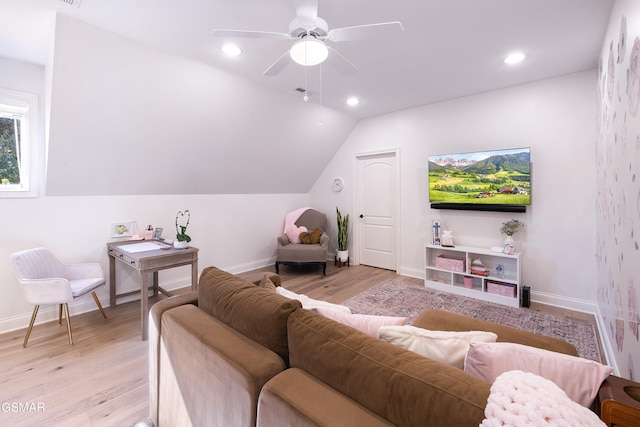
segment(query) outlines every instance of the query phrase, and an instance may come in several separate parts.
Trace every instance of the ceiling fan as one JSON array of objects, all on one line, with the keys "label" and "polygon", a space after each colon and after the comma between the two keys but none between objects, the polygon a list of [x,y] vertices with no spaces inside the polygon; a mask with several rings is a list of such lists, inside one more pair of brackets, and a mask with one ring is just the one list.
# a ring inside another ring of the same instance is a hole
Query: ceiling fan
[{"label": "ceiling fan", "polygon": [[357,67],[335,49],[325,43],[326,41],[335,42],[380,38],[392,35],[405,30],[400,22],[387,22],[339,28],[329,30],[327,22],[317,15],[318,0],[296,0],[296,17],[289,23],[289,33],[244,30],[222,29],[213,29],[212,34],[217,37],[231,37],[260,38],[281,40],[285,39],[294,40],[294,44],[262,74],[266,76],[274,76],[278,74],[292,61],[304,66],[310,66],[319,64],[330,58],[329,63],[337,68],[339,72],[347,75],[357,71]]}]

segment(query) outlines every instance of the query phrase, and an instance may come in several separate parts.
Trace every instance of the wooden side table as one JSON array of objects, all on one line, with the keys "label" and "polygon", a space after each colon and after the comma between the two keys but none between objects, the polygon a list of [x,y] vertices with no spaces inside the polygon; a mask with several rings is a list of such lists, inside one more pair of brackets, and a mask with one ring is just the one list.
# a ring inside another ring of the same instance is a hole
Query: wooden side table
[{"label": "wooden side table", "polygon": [[600,417],[605,424],[610,427],[614,426],[619,427],[635,427],[640,426],[640,383],[612,375],[611,374],[603,383],[599,391],[598,398],[600,405]]},{"label": "wooden side table", "polygon": [[[132,245],[144,243],[140,241],[127,241],[107,243],[110,266],[110,306],[115,307],[117,298],[139,293],[141,297],[141,318],[142,340],[148,340],[148,292],[150,288],[149,276],[152,275],[151,287],[155,296],[159,291],[171,297],[170,293],[158,286],[158,271],[191,264],[191,290],[197,290],[198,258],[198,248],[190,247],[183,249],[175,249],[169,245],[165,248],[158,247],[158,249],[138,252],[132,252],[125,249],[127,245]],[[120,294],[116,294],[116,261],[121,265],[137,270],[140,276],[140,290]]]}]

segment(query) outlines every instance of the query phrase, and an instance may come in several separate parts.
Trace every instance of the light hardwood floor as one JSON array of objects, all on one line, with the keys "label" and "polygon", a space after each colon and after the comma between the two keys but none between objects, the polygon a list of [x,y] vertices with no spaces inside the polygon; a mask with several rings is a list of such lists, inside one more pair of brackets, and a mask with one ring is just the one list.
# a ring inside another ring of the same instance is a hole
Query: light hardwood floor
[{"label": "light hardwood floor", "polygon": [[[148,342],[141,342],[139,327],[139,301],[119,305],[114,308],[105,308],[109,319],[104,320],[97,311],[71,317],[75,345],[69,346],[65,327],[52,322],[35,326],[26,349],[21,348],[25,329],[0,335],[0,410],[0,426],[131,426],[148,417]],[[326,276],[322,276],[320,268],[297,268],[281,265],[280,272],[284,286],[297,293],[303,293],[313,298],[339,303],[386,280],[398,278],[421,287],[423,280],[401,276],[392,271],[360,266],[338,268],[329,263]],[[38,412],[6,412],[7,403],[33,404],[34,409],[43,404],[43,410]],[[593,322],[593,316],[535,305],[531,309],[552,311],[557,314],[573,316]],[[259,277],[263,271],[273,272],[273,266],[241,275],[251,277]],[[158,299],[150,299],[150,305]]]}]

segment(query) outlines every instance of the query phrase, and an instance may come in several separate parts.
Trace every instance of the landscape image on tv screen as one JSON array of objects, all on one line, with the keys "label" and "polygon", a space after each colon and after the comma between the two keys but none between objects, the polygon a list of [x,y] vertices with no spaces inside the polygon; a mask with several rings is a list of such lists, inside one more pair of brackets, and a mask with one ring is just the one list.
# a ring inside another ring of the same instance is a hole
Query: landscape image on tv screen
[{"label": "landscape image on tv screen", "polygon": [[503,205],[529,205],[531,194],[530,165],[530,148],[525,148],[430,156],[428,160],[429,183],[429,201],[433,203],[488,204]]}]

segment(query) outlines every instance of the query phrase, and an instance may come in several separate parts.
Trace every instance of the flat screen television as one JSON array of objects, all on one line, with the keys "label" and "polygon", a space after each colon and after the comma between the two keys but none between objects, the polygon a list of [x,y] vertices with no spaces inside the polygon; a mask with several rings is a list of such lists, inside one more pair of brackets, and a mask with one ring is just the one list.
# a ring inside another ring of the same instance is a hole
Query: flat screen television
[{"label": "flat screen television", "polygon": [[531,204],[531,173],[530,148],[497,150],[428,156],[429,198],[432,208],[441,209],[485,210],[516,212],[526,212],[526,206]]}]

